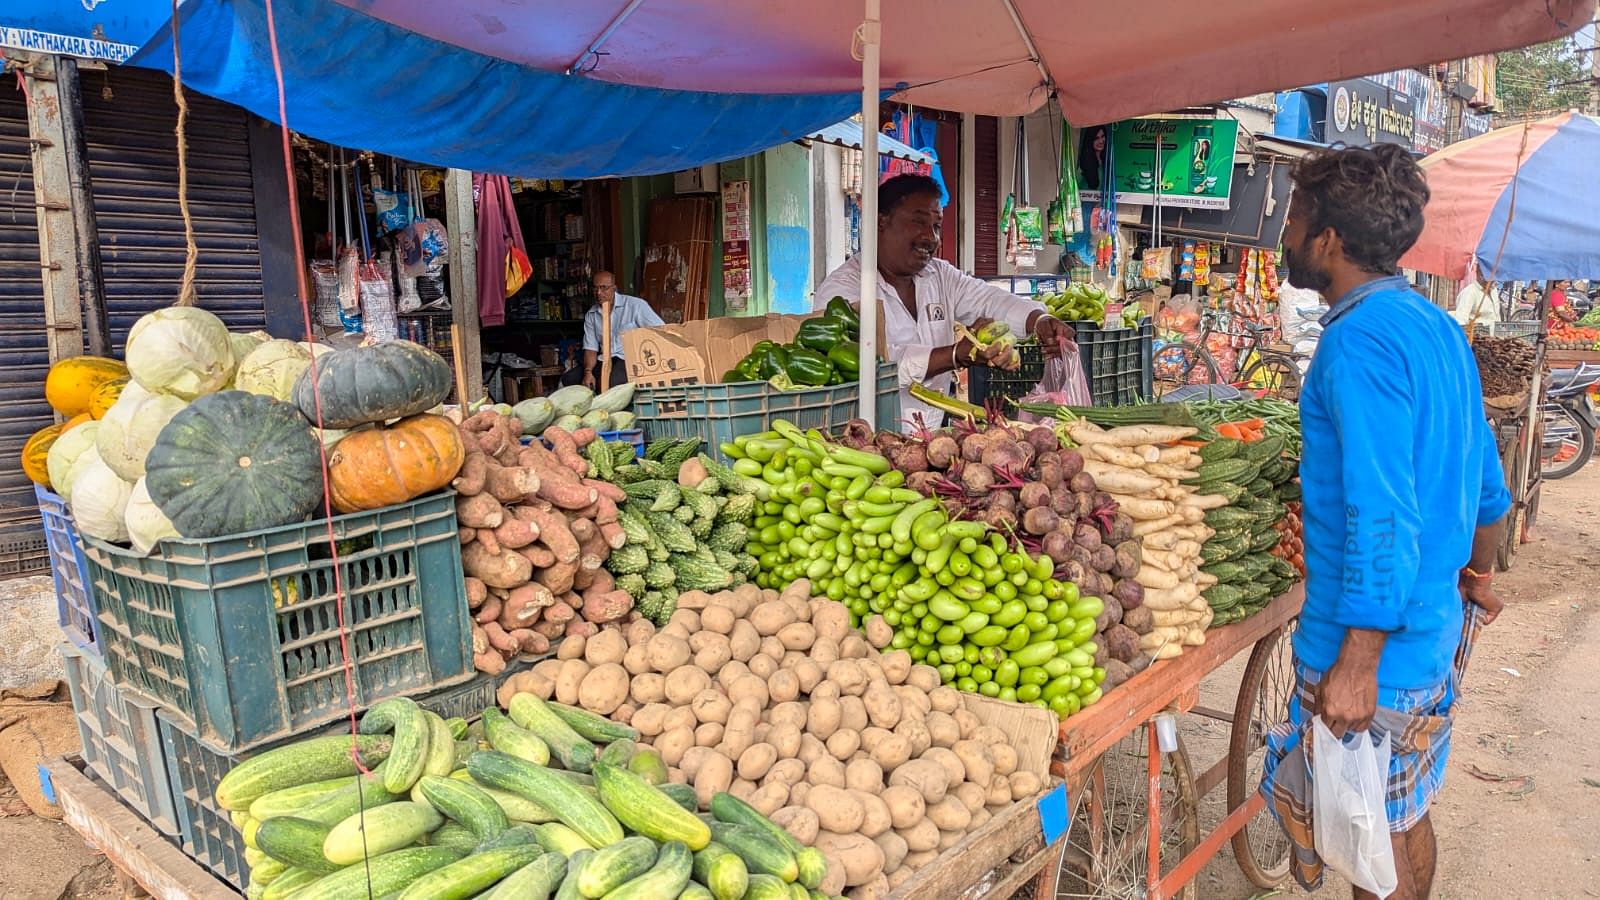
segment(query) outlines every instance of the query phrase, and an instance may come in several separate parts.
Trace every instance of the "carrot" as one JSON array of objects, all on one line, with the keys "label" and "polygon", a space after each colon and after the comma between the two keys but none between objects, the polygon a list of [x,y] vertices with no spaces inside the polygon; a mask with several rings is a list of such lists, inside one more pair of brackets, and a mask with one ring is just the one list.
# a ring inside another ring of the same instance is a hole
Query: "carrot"
[{"label": "carrot", "polygon": [[1198,449],[1206,447],[1208,442],[1200,440],[1189,439],[1172,442],[1173,446],[1188,447]]},{"label": "carrot", "polygon": [[1243,440],[1242,432],[1235,423],[1223,423],[1216,426],[1215,430],[1219,437],[1236,440]]}]

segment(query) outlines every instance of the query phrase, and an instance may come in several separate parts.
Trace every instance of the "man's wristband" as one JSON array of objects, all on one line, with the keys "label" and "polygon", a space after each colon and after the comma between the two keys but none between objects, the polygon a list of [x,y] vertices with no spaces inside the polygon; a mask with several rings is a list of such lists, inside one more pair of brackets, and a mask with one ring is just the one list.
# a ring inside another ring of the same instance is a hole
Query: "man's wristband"
[{"label": "man's wristband", "polygon": [[1469,566],[1461,569],[1459,574],[1461,578],[1487,582],[1494,576],[1492,572],[1479,573]]}]

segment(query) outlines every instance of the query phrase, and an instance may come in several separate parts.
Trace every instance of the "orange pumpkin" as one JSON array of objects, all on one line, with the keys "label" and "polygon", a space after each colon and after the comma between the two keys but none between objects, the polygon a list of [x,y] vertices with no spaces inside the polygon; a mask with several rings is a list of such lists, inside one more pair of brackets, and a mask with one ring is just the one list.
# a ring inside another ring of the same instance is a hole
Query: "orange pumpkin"
[{"label": "orange pumpkin", "polygon": [[44,395],[51,407],[64,416],[72,417],[89,411],[93,394],[103,383],[120,378],[126,379],[129,375],[127,367],[121,361],[95,356],[77,356],[60,360],[51,366],[46,378]]},{"label": "orange pumpkin", "polygon": [[93,420],[91,414],[87,412],[82,412],[68,419],[62,426],[62,433],[69,431],[80,425]]},{"label": "orange pumpkin", "polygon": [[22,470],[33,481],[48,488],[50,484],[47,468],[47,457],[49,449],[64,430],[62,424],[51,424],[34,433],[25,443],[21,453]]},{"label": "orange pumpkin", "polygon": [[91,417],[96,420],[102,419],[109,410],[115,403],[130,380],[127,376],[102,383],[91,395],[89,407],[87,411]]},{"label": "orange pumpkin", "polygon": [[465,459],[465,451],[457,427],[449,420],[440,415],[420,414],[403,419],[390,427],[377,427],[353,432],[340,440],[329,455],[329,473],[333,504],[339,512],[346,513],[383,507],[404,502],[444,487],[454,479]]}]

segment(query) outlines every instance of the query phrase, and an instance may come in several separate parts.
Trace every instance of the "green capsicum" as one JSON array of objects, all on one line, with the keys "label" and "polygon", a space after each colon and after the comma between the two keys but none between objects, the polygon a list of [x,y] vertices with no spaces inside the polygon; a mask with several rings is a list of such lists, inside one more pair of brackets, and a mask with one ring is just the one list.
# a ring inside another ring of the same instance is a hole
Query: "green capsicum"
[{"label": "green capsicum", "polygon": [[857,380],[859,373],[859,345],[856,341],[848,340],[837,345],[829,351],[828,356],[840,378],[840,382]]},{"label": "green capsicum", "polygon": [[786,369],[788,362],[788,351],[783,347],[771,341],[763,340],[753,346],[749,357],[755,360],[755,368],[758,379],[763,380],[769,379]]},{"label": "green capsicum", "polygon": [[788,363],[784,370],[796,385],[807,386],[822,386],[827,384],[833,368],[832,364],[826,356],[814,350],[803,347],[796,347],[788,353]]},{"label": "green capsicum", "polygon": [[836,346],[845,340],[846,323],[826,315],[801,322],[794,342],[804,348],[826,355]]},{"label": "green capsicum", "polygon": [[836,296],[827,303],[824,311],[826,316],[833,318],[845,324],[848,338],[852,340],[859,340],[859,314],[844,297]]}]

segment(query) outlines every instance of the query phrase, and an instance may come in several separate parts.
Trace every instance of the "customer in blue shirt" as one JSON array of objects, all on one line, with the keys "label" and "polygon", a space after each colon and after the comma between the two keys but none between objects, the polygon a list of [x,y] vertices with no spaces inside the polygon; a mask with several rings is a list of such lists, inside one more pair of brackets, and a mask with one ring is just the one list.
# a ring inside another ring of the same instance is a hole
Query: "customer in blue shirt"
[{"label": "customer in blue shirt", "polygon": [[1423,174],[1405,148],[1383,144],[1318,153],[1300,162],[1282,244],[1290,280],[1298,287],[1318,290],[1332,302],[1300,401],[1304,448],[1301,468],[1307,595],[1294,639],[1297,686],[1287,721],[1269,733],[1264,794],[1295,846],[1295,876],[1309,888],[1321,882],[1321,862],[1313,847],[1308,724],[1316,714],[1335,736],[1368,731],[1389,737],[1392,751],[1386,803],[1398,882],[1393,898],[1420,900],[1430,893],[1436,853],[1428,806],[1444,780],[1454,696],[1477,629],[1492,620],[1503,605],[1490,589],[1489,574],[1510,501],[1483,405],[1475,361],[1459,323],[1410,289],[1396,263],[1419,236],[1429,192]]}]

